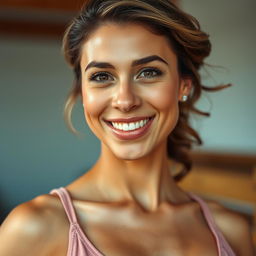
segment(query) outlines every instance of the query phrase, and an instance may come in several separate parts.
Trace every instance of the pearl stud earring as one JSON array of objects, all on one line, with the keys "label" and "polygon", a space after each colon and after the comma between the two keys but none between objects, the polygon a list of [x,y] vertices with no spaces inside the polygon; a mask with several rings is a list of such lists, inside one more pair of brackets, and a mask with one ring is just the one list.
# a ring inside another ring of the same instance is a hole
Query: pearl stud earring
[{"label": "pearl stud earring", "polygon": [[181,100],[182,102],[186,102],[188,98],[188,96],[187,95],[183,95]]}]

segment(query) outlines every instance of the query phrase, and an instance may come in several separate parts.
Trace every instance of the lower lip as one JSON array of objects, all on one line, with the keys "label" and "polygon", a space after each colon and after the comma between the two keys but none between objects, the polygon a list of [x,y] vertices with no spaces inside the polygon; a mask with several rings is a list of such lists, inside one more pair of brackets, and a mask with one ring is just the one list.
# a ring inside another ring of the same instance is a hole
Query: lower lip
[{"label": "lower lip", "polygon": [[109,126],[116,137],[122,140],[133,140],[141,137],[145,134],[146,134],[150,127],[154,119],[154,117],[147,122],[145,126],[142,127],[135,130],[129,131],[127,131],[119,130],[112,126],[110,123],[106,122],[108,126]]}]

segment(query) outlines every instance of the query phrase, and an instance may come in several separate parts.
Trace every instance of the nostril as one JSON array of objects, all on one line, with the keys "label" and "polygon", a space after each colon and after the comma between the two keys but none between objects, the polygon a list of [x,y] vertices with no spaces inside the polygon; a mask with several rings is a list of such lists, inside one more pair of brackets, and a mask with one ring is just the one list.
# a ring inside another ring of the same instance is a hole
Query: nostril
[{"label": "nostril", "polygon": [[113,95],[112,102],[112,107],[118,109],[123,112],[127,112],[135,109],[141,105],[141,100],[137,95],[125,93],[123,92],[118,94],[114,96]]}]

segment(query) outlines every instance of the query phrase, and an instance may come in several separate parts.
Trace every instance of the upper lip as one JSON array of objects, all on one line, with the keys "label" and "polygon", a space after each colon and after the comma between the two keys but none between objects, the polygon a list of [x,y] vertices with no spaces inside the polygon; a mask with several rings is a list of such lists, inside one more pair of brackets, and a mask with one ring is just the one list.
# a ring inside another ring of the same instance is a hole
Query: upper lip
[{"label": "upper lip", "polygon": [[143,116],[137,117],[121,118],[105,119],[104,120],[104,121],[111,122],[121,123],[122,122],[134,122],[138,121],[143,120],[154,117],[155,116],[150,115],[152,116]]}]

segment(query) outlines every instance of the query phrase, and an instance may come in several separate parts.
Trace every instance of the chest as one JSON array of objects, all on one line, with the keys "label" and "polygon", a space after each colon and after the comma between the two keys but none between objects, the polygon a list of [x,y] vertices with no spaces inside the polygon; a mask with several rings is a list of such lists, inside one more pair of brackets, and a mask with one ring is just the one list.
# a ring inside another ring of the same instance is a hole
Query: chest
[{"label": "chest", "polygon": [[[113,213],[104,217],[104,221],[94,220],[87,216],[87,222],[81,225],[87,236],[94,245],[106,256],[126,256],[130,255],[137,256],[191,256],[200,255],[217,256],[217,248],[215,239],[203,217],[199,214],[195,215],[191,214],[187,215],[183,212],[167,213],[160,213],[149,215],[139,213],[131,214],[118,211],[118,214]],[[173,214],[177,215],[176,218]]]},{"label": "chest", "polygon": [[145,231],[137,230],[112,228],[112,232],[101,229],[88,234],[87,235],[93,243],[104,255],[115,256],[126,256],[130,255],[137,256],[193,256],[200,255],[217,256],[217,249],[215,241],[211,234],[204,232],[200,234],[201,230],[192,230],[189,232],[184,233],[180,230],[172,231],[163,230],[161,231],[157,228],[154,230],[143,230]]},{"label": "chest", "polygon": [[[106,256],[169,256],[195,256],[199,255],[218,256],[217,247],[214,237],[208,227],[202,216],[190,215],[187,216],[182,213],[175,213],[181,216],[175,217],[171,214],[144,215],[138,214],[131,214],[126,212],[118,211],[117,215],[114,211],[110,214],[97,214],[92,215],[88,214],[79,216],[81,227],[84,232],[94,246]],[[53,255],[66,255],[67,251],[68,237],[68,233],[59,244]]]}]

